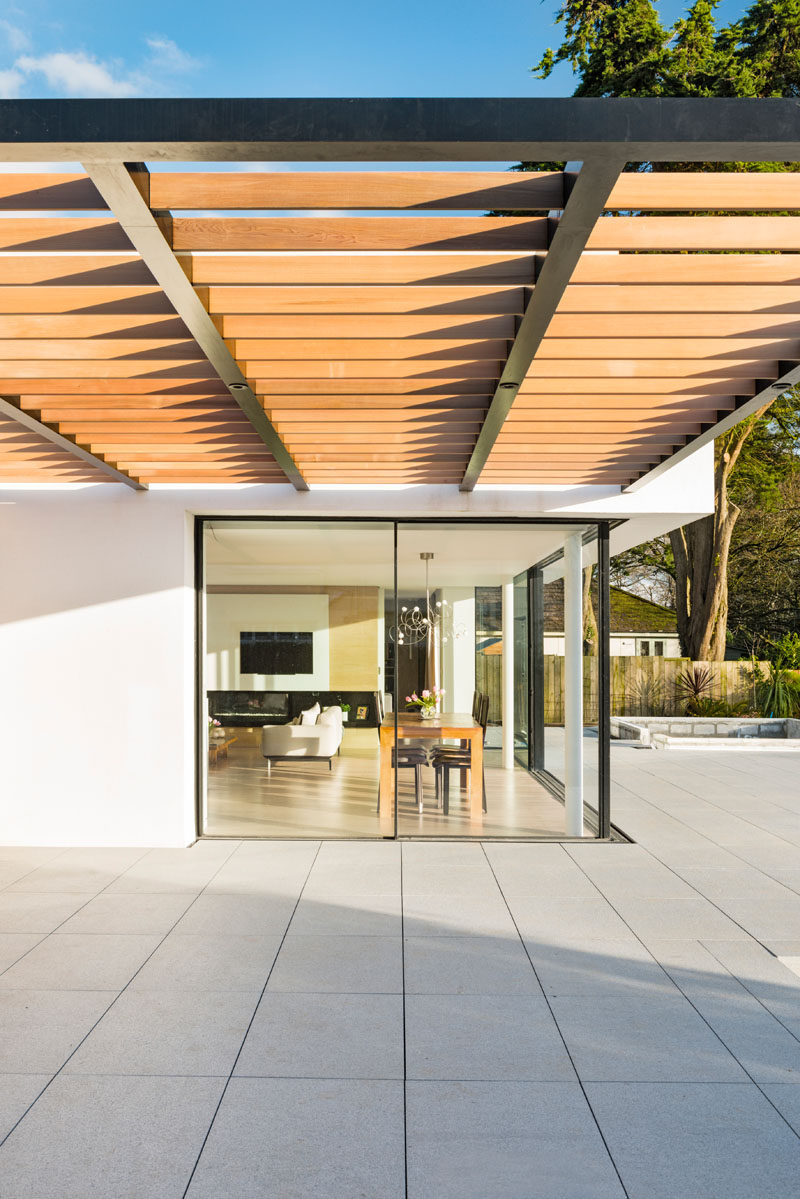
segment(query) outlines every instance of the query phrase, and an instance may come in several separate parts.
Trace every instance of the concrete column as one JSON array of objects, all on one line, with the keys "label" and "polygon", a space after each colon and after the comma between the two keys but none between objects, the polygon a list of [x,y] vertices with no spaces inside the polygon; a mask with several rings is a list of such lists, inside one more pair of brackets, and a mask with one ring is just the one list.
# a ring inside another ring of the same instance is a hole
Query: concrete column
[{"label": "concrete column", "polygon": [[582,575],[582,533],[576,532],[566,537],[564,545],[564,618],[565,640],[564,689],[565,749],[565,831],[568,836],[583,836],[583,648]]},{"label": "concrete column", "polygon": [[504,769],[513,770],[514,766],[514,588],[513,579],[503,583],[502,593],[502,765]]}]

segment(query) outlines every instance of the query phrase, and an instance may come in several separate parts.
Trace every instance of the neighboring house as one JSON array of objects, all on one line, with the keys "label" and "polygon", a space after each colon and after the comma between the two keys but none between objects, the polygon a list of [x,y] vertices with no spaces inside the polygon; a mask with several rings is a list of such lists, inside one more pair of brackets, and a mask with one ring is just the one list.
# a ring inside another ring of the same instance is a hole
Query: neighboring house
[{"label": "neighboring house", "polygon": [[[677,632],[677,619],[675,611],[612,585],[610,589],[610,651],[612,656],[643,656],[680,657],[680,644]],[[544,653],[564,655],[563,580],[558,579],[544,587],[545,624]]]}]

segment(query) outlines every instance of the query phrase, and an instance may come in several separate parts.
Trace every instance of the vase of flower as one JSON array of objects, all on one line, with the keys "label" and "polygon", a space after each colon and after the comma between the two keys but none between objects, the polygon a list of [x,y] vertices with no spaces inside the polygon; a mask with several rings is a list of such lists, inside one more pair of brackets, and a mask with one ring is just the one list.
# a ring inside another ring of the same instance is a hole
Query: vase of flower
[{"label": "vase of flower", "polygon": [[434,686],[430,689],[424,689],[419,696],[416,692],[406,698],[406,706],[407,710],[419,712],[421,719],[426,720],[434,719],[439,711],[444,694],[444,690]]}]

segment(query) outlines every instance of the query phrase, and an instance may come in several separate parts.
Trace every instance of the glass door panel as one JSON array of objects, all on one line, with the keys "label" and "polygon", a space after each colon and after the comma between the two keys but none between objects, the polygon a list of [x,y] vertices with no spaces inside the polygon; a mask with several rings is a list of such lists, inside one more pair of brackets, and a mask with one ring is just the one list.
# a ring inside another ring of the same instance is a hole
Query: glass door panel
[{"label": "glass door panel", "polygon": [[[527,667],[528,645],[526,578],[528,567],[557,548],[563,535],[555,525],[399,522],[397,536],[398,624],[392,631],[398,684],[397,823],[399,835],[450,838],[557,836],[564,834],[564,808],[527,770]],[[427,719],[418,709],[431,698],[434,710]],[[522,607],[514,581],[522,578]],[[486,713],[482,720],[480,699],[486,696]]]},{"label": "glass door panel", "polygon": [[258,520],[208,520],[204,526],[203,733],[203,830],[206,835],[293,838],[378,837],[395,835],[393,787],[381,784],[381,711],[392,707],[391,678],[387,672],[386,619],[394,614],[394,527],[392,523]]}]

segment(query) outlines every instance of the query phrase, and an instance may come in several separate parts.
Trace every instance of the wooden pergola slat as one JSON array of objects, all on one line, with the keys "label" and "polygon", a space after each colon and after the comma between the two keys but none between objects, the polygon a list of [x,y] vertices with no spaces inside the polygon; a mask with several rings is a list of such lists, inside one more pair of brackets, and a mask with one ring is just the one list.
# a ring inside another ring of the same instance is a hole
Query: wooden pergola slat
[{"label": "wooden pergola slat", "polygon": [[3,416],[69,455],[87,464],[102,475],[122,483],[135,490],[146,490],[146,484],[117,468],[100,457],[81,446],[76,444],[48,425],[34,417],[31,413],[22,410],[8,398],[0,397],[0,416]]},{"label": "wooden pergola slat", "polygon": [[500,208],[546,212],[563,206],[563,174],[559,171],[501,175],[496,172],[437,172],[433,171],[371,172],[261,172],[154,172],[151,176],[151,203],[154,208],[174,210],[321,209],[378,210],[422,208],[460,210]]},{"label": "wooden pergola slat", "polygon": [[314,251],[374,251],[378,250],[459,251],[511,251],[545,249],[547,241],[547,217],[500,218],[482,217],[351,217],[346,219],[302,216],[294,218],[271,217],[267,218],[174,218],[172,245],[176,251]]},{"label": "wooden pergola slat", "polygon": [[[249,386],[248,382],[231,354],[174,256],[170,245],[129,170],[123,163],[94,163],[87,171],[94,184],[129,235],[132,242],[212,366],[229,389],[231,394],[296,489],[305,490],[308,486]],[[140,172],[140,182],[146,182],[144,172]]]}]

